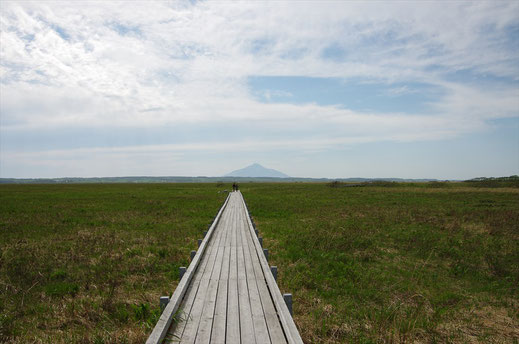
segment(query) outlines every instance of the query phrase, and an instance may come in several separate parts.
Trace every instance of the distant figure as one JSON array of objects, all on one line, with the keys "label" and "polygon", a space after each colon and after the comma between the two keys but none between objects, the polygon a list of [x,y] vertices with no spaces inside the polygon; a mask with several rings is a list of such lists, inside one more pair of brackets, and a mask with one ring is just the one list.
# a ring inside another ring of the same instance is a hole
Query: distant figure
[{"label": "distant figure", "polygon": [[235,182],[236,191],[240,190],[239,189],[239,185],[236,183]]},{"label": "distant figure", "polygon": [[232,188],[233,186],[233,192],[237,190],[237,185],[234,181]]}]

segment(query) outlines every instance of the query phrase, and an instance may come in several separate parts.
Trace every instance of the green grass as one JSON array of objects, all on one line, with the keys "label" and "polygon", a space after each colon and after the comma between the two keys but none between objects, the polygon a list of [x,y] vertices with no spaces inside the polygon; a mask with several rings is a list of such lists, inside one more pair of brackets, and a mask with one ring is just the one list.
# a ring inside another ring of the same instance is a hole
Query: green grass
[{"label": "green grass", "polygon": [[391,183],[382,187],[332,187],[319,184],[261,185],[247,184],[241,188],[271,256],[271,263],[279,268],[279,284],[282,291],[294,293],[295,319],[306,342],[312,343],[437,342],[517,342],[519,335],[519,189],[496,189],[492,190],[469,188],[462,184],[401,184]]},{"label": "green grass", "polygon": [[[240,186],[270,254],[270,264],[278,266],[278,282],[282,291],[294,293],[294,318],[306,343],[449,342],[485,342],[510,343],[519,342],[519,188],[487,187],[462,183],[435,183],[413,184],[383,183],[354,187],[331,187],[326,184],[269,184],[249,183]],[[15,343],[143,343],[159,315],[158,297],[172,293],[178,281],[178,266],[188,266],[189,253],[225,199],[225,194],[217,192],[226,187],[213,184],[66,184],[60,185],[0,185],[0,340]]]},{"label": "green grass", "polygon": [[226,196],[213,185],[173,184],[81,185],[0,185],[0,315],[0,341],[58,343],[143,343],[159,316],[158,296],[171,294],[178,281],[178,268],[189,264],[189,251],[196,248],[196,242],[216,214]]}]

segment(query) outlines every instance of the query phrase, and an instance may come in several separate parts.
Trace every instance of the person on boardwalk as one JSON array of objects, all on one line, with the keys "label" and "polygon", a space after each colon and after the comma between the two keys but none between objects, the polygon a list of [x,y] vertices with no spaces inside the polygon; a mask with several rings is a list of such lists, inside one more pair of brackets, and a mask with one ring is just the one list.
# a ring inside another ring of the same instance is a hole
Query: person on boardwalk
[{"label": "person on boardwalk", "polygon": [[232,188],[233,188],[233,191],[236,191],[237,189],[237,185],[234,181]]}]

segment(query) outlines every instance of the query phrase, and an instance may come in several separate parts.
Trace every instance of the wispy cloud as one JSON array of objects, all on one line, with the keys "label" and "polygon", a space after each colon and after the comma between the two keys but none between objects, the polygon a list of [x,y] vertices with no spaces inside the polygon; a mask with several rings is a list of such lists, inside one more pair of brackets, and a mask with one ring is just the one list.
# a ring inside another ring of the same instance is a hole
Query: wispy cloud
[{"label": "wispy cloud", "polygon": [[404,85],[405,86],[402,86],[388,89],[384,92],[390,96],[394,96],[395,97],[407,94],[417,93],[418,91],[409,87]]},{"label": "wispy cloud", "polygon": [[[3,1],[0,17],[1,131],[44,130],[51,128],[92,127],[156,127],[229,122],[245,128],[254,125],[265,149],[278,149],[280,145],[310,147],[320,143],[328,148],[360,142],[439,140],[482,131],[495,119],[519,116],[519,49],[517,45],[519,2],[465,2],[419,3],[330,2],[314,3],[272,2],[231,3],[223,2],[86,2],[76,3]],[[342,104],[331,106],[291,103],[291,93],[273,86],[262,94],[263,100],[284,99],[285,103],[265,103],[246,85],[249,76],[298,76],[362,81],[387,85],[387,95],[396,97],[417,92],[408,83],[424,83],[444,90],[429,104],[434,112],[405,114],[388,111],[359,111]],[[200,134],[178,146],[164,145],[164,150],[215,149],[215,145]],[[237,136],[223,144],[227,150],[241,150],[248,138]],[[18,157],[17,147],[4,145],[2,161]],[[465,70],[479,80],[453,79],[452,74]]]}]

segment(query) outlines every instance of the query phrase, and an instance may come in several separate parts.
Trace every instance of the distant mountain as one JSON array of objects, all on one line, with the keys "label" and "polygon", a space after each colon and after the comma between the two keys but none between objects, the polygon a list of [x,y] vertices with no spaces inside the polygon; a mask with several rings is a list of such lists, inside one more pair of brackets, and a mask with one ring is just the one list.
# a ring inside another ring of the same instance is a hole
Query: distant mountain
[{"label": "distant mountain", "polygon": [[269,169],[264,167],[257,163],[255,163],[242,169],[236,170],[231,172],[224,176],[229,177],[259,177],[280,178],[290,178],[289,176],[279,171],[273,169]]}]

